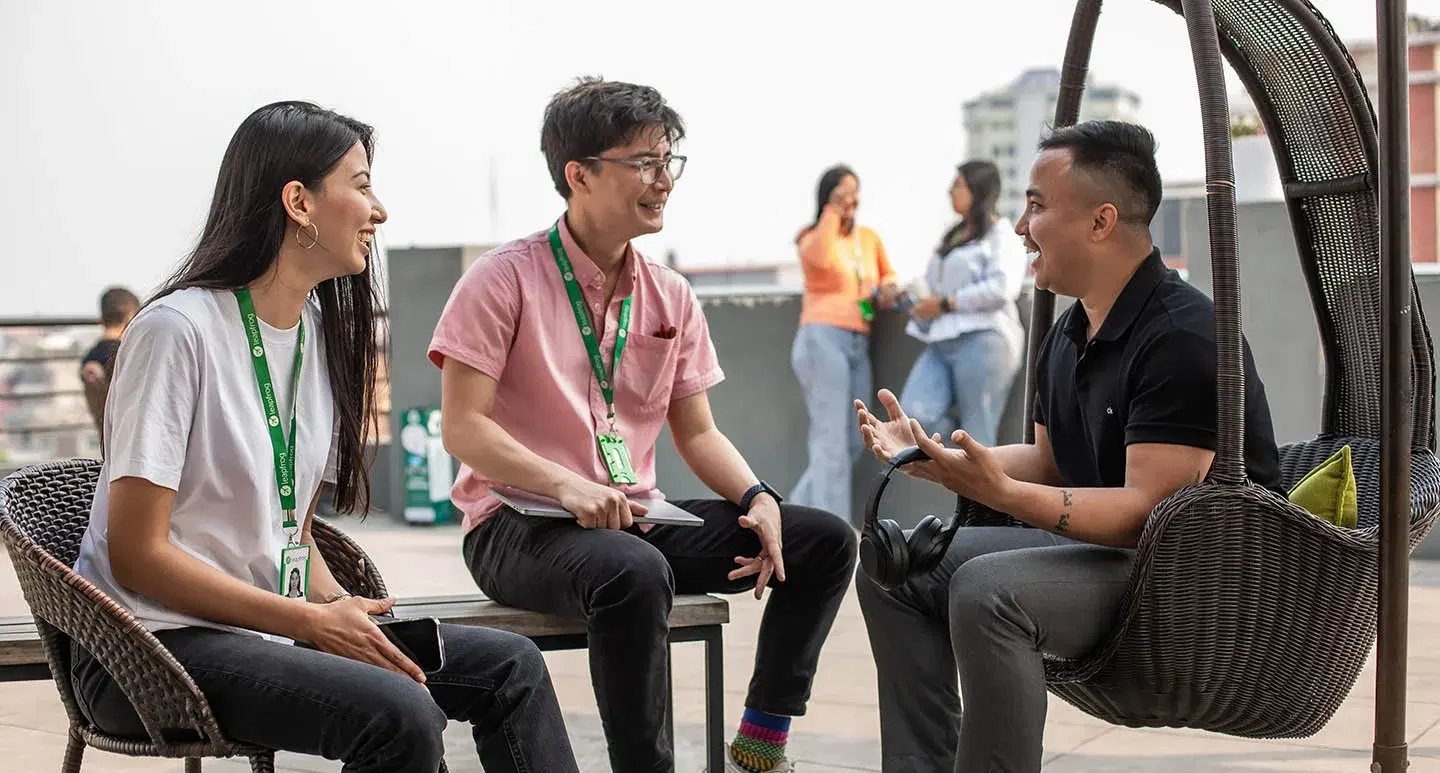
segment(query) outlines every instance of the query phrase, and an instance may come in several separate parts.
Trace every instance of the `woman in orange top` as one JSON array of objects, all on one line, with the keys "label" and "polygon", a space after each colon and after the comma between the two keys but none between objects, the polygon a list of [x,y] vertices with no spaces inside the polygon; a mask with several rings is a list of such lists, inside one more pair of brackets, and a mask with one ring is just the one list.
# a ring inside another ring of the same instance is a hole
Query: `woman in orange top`
[{"label": "woman in orange top", "polygon": [[806,281],[800,323],[792,349],[792,365],[804,393],[809,418],[807,467],[789,496],[790,501],[824,509],[851,523],[851,470],[864,446],[854,424],[853,399],[868,399],[872,382],[868,334],[876,308],[890,308],[899,294],[897,281],[878,233],[855,222],[860,181],[852,169],[842,165],[826,170],[818,186],[816,221],[800,232],[797,243]]}]

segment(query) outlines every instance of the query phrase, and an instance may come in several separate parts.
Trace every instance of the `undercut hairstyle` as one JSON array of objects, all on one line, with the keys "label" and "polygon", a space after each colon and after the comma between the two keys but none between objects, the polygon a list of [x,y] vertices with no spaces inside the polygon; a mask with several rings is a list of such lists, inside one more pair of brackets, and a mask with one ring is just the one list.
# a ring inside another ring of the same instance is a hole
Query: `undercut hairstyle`
[{"label": "undercut hairstyle", "polygon": [[1083,122],[1058,129],[1039,141],[1039,150],[1066,149],[1071,152],[1073,168],[1081,172],[1091,184],[1096,203],[1111,202],[1118,209],[1120,220],[1138,228],[1148,229],[1161,202],[1162,184],[1155,158],[1156,143],[1152,133],[1142,126],[1121,121],[1099,120]]},{"label": "undercut hairstyle", "polygon": [[571,161],[579,161],[591,168],[598,166],[596,162],[586,160],[614,147],[631,142],[643,131],[659,126],[672,146],[685,137],[685,127],[679,114],[667,104],[660,92],[652,87],[622,82],[608,81],[595,77],[582,77],[572,86],[555,94],[545,108],[541,139],[541,150],[545,157],[556,191],[568,201],[572,192],[565,176],[565,167]]}]

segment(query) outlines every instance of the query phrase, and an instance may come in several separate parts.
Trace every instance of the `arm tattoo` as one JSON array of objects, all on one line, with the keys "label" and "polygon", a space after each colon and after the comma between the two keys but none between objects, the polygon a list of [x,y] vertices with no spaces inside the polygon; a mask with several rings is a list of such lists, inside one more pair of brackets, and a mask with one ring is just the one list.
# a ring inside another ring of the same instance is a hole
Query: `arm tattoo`
[{"label": "arm tattoo", "polygon": [[1067,507],[1071,506],[1072,502],[1070,492],[1062,490],[1063,505]]},{"label": "arm tattoo", "polygon": [[[1059,517],[1055,530],[1058,534],[1067,531],[1069,524],[1069,516],[1068,512],[1062,512]],[[1068,508],[1072,503],[1071,493],[1065,490],[1061,490],[1063,505]]]}]

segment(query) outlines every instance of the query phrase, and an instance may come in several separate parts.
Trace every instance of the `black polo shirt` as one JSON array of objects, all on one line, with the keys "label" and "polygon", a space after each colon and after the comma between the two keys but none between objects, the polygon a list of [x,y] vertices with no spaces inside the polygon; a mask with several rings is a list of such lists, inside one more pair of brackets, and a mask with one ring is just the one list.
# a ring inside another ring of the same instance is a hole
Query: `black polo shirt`
[{"label": "black polo shirt", "polygon": [[[1087,341],[1088,317],[1078,301],[1065,311],[1048,333],[1038,356],[1034,420],[1046,428],[1063,484],[1072,487],[1119,487],[1125,484],[1126,448],[1130,443],[1164,443],[1216,449],[1217,356],[1213,325],[1213,301],[1165,265],[1157,248],[1136,270],[1093,339]],[[1279,460],[1267,400],[1247,342],[1244,353],[1246,377],[1245,455],[1249,478],[1255,483],[1281,492]]]}]

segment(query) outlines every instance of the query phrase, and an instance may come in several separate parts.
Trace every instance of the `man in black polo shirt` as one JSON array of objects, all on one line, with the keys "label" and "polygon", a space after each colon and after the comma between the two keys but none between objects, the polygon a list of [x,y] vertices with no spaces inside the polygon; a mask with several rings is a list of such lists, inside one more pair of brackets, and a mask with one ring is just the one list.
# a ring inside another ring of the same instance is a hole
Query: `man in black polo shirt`
[{"label": "man in black polo shirt", "polygon": [[[1142,127],[1118,122],[1089,122],[1057,130],[1043,141],[1031,172],[1026,211],[1015,227],[1033,256],[1036,286],[1078,299],[1058,320],[1041,345],[1037,368],[1035,443],[984,448],[958,430],[947,447],[902,413],[893,393],[880,392],[890,420],[881,422],[856,401],[860,429],[868,447],[883,461],[910,444],[920,445],[933,460],[909,465],[903,470],[1037,527],[960,529],[939,566],[888,592],[862,571],[856,584],[878,671],[883,772],[944,771],[1039,772],[1047,701],[1041,652],[1078,658],[1094,648],[1113,625],[1131,569],[1134,548],[1153,506],[1180,488],[1201,481],[1211,465],[1216,441],[1216,362],[1212,301],[1164,265],[1148,231],[1162,194],[1152,135]],[[1261,486],[1278,487],[1279,463],[1265,393],[1246,346],[1246,459],[1250,478]]]}]

